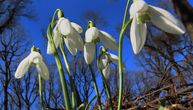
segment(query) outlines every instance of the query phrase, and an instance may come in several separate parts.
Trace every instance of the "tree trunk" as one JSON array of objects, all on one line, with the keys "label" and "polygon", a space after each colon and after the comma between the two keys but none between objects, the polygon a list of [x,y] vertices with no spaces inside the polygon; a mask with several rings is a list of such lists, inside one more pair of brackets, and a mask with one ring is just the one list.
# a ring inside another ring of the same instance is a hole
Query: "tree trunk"
[{"label": "tree trunk", "polygon": [[4,106],[4,110],[8,110],[8,96],[7,92],[8,86],[7,81],[5,81],[4,88],[4,98],[3,102]]}]

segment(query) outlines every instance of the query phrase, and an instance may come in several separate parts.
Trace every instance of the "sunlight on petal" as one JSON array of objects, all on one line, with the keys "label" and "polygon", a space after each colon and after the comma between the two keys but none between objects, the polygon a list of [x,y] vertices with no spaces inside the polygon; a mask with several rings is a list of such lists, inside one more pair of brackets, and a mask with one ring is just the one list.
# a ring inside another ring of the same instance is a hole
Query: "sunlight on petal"
[{"label": "sunlight on petal", "polygon": [[70,34],[71,32],[72,27],[70,21],[67,19],[62,17],[62,18],[59,19],[57,23],[58,29],[58,30],[61,34],[65,35],[65,36]]},{"label": "sunlight on petal", "polygon": [[133,18],[135,15],[136,14],[139,12],[140,14],[140,12],[144,12],[148,10],[148,4],[142,0],[139,0],[133,3],[132,4],[129,11],[130,13],[130,18]]},{"label": "sunlight on petal", "polygon": [[74,43],[72,42],[74,42],[72,38],[68,37],[70,38],[65,38],[64,41],[66,45],[66,46],[71,54],[74,55],[76,55],[77,51],[77,49],[75,47]]},{"label": "sunlight on petal", "polygon": [[15,78],[19,79],[19,78],[23,77],[25,73],[26,73],[30,66],[29,58],[27,57],[23,59],[17,68],[16,72],[15,73]]},{"label": "sunlight on petal", "polygon": [[29,61],[36,64],[41,62],[43,58],[42,57],[40,53],[38,52],[32,51],[34,52],[31,52],[29,56],[27,57],[29,57]]},{"label": "sunlight on petal", "polygon": [[102,71],[105,78],[108,79],[109,79],[110,75],[110,64],[108,64]]},{"label": "sunlight on petal", "polygon": [[154,25],[164,31],[169,33],[176,34],[184,34],[185,32],[185,28],[182,23],[178,20],[172,15],[168,12],[167,11],[157,7],[151,6],[150,6],[149,10],[151,13],[151,20]]},{"label": "sunlight on petal", "polygon": [[72,27],[79,33],[82,33],[83,31],[82,27],[79,25],[73,22],[71,22]]},{"label": "sunlight on petal", "polygon": [[93,41],[98,38],[99,34],[99,30],[95,27],[92,27],[88,29],[87,30],[85,34],[85,42],[87,42],[88,43]]},{"label": "sunlight on petal", "polygon": [[147,32],[147,28],[146,24],[141,23],[137,23],[137,20],[135,16],[134,18],[131,25],[130,37],[133,50],[135,54],[138,54],[143,47],[145,43]]},{"label": "sunlight on petal", "polygon": [[84,57],[87,64],[91,64],[94,59],[95,53],[95,44],[93,43],[86,43],[84,46]]},{"label": "sunlight on petal", "polygon": [[43,61],[38,64],[36,64],[36,68],[38,72],[38,74],[40,74],[43,79],[48,80],[49,78],[49,72],[47,67],[45,63]]},{"label": "sunlight on petal", "polygon": [[71,34],[67,36],[68,39],[72,39],[70,40],[74,43],[73,44],[75,47],[76,48],[81,51],[83,51],[84,45],[84,43],[81,37],[77,31],[73,29]]},{"label": "sunlight on petal", "polygon": [[100,31],[100,33],[99,37],[101,41],[104,45],[105,47],[113,50],[118,50],[118,45],[115,39],[109,34],[103,31]]}]

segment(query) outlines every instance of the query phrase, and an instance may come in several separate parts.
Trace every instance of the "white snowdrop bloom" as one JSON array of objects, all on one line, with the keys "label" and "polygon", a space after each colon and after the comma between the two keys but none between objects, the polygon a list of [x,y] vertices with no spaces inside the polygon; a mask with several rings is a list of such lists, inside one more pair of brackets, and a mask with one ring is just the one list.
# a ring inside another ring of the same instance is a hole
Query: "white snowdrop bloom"
[{"label": "white snowdrop bloom", "polygon": [[19,78],[23,77],[30,67],[31,66],[35,66],[37,70],[38,74],[40,74],[42,78],[47,80],[48,78],[49,80],[49,72],[47,67],[43,60],[43,59],[40,53],[35,51],[32,51],[27,57],[23,59],[17,68],[16,72],[15,73],[15,78],[19,79]]},{"label": "white snowdrop bloom", "polygon": [[183,24],[172,15],[172,14],[165,10],[158,7],[153,6],[148,4],[143,0],[137,0],[131,5],[130,10],[130,19],[132,19],[130,34],[131,42],[133,50],[135,54],[138,54],[143,47],[145,43],[146,40],[147,28],[146,22],[148,21],[152,22],[155,26],[166,32],[174,34],[184,34],[185,32],[185,28]]},{"label": "white snowdrop bloom", "polygon": [[98,29],[99,28],[93,27],[92,27],[88,29],[87,30],[85,34],[85,42],[89,43],[91,42],[95,42],[95,40],[99,39],[103,44],[106,48],[108,48],[112,50],[118,50],[118,44],[117,44],[115,39],[109,34],[108,33]]},{"label": "white snowdrop bloom", "polygon": [[100,41],[102,42],[105,47],[110,49],[113,50],[118,50],[118,44],[117,44],[115,39],[109,34],[103,31],[98,29],[99,28],[94,27],[90,27],[89,30],[88,28],[85,34],[85,41],[86,43],[84,47],[84,57],[87,64],[91,64],[94,58],[95,52],[95,44],[99,42]]},{"label": "white snowdrop bloom", "polygon": [[[63,38],[66,45],[66,46],[72,55],[75,55],[77,53],[77,49],[81,51],[83,50],[84,46],[83,40],[82,39],[80,35],[83,31],[82,27],[79,25],[73,22],[71,22],[67,19],[63,17],[61,17],[57,22],[53,30],[53,40],[56,48],[58,48],[60,44],[61,43],[64,41],[61,41],[61,37]],[[53,54],[54,52],[54,51],[50,46],[49,42],[48,41],[47,53],[49,54]]]},{"label": "white snowdrop bloom", "polygon": [[101,71],[102,69],[102,72],[106,79],[108,79],[110,75],[110,64],[113,63],[118,64],[118,56],[115,55],[108,52],[103,53],[99,58],[98,61],[98,67]]},{"label": "white snowdrop bloom", "polygon": [[95,53],[95,43],[91,43],[93,42],[89,43],[85,43],[84,48],[84,57],[87,64],[91,64],[94,59]]}]

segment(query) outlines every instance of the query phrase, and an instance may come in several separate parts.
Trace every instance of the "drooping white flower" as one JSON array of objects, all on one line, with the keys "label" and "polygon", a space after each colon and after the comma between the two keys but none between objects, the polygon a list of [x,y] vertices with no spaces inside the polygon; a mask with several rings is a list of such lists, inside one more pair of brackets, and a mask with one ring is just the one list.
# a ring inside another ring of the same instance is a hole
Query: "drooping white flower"
[{"label": "drooping white flower", "polygon": [[30,67],[31,66],[35,66],[37,70],[38,74],[40,74],[42,78],[47,80],[48,78],[49,80],[49,72],[47,67],[43,60],[43,59],[40,53],[35,51],[32,51],[27,57],[23,59],[17,68],[16,72],[15,73],[15,78],[19,79],[19,78],[23,77]]},{"label": "drooping white flower", "polygon": [[[80,35],[83,31],[82,27],[77,24],[73,22],[71,22],[67,19],[63,17],[61,17],[57,22],[57,23],[54,28],[53,31],[53,40],[56,48],[58,48],[60,44],[61,43],[64,41],[61,41],[61,37],[63,38],[66,45],[66,46],[72,55],[75,55],[77,52],[77,50],[81,50],[82,51],[84,47],[84,44],[82,39]],[[50,46],[50,45],[48,41],[47,53],[49,54],[53,54],[54,52],[54,51]]]},{"label": "drooping white flower", "polygon": [[95,44],[91,42],[92,43],[85,43],[84,48],[84,57],[87,64],[91,64],[94,59],[95,53]]},{"label": "drooping white flower", "polygon": [[137,0],[131,5],[130,10],[130,19],[132,19],[132,21],[130,33],[131,42],[133,50],[135,54],[138,54],[144,45],[145,44],[147,31],[146,21],[150,21],[157,27],[166,32],[174,34],[184,34],[185,32],[185,28],[183,24],[172,15],[172,14],[165,10],[148,4],[143,0]]},{"label": "drooping white flower", "polygon": [[98,62],[98,67],[101,71],[102,69],[102,72],[105,78],[108,79],[110,75],[110,64],[113,63],[118,64],[118,57],[115,55],[108,52],[105,52],[99,57]]},{"label": "drooping white flower", "polygon": [[84,57],[87,64],[91,64],[94,58],[95,52],[95,44],[100,41],[102,42],[105,47],[110,49],[113,50],[117,50],[118,48],[118,44],[117,44],[115,39],[109,34],[95,27],[92,27],[88,29],[87,30],[85,34],[85,41],[86,43],[84,47]]}]

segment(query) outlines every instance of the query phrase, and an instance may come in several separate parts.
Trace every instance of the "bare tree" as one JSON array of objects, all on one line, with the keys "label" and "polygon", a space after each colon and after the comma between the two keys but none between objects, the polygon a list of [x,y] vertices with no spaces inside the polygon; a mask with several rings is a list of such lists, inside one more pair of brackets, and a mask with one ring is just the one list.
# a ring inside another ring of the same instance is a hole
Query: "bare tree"
[{"label": "bare tree", "polygon": [[[141,62],[141,66],[144,67],[145,72],[143,73],[151,75],[149,76],[153,82],[149,80],[143,80],[138,76],[139,80],[140,79],[144,86],[140,89],[141,93],[138,97],[144,96],[143,98],[139,98],[134,102],[146,103],[147,107],[155,107],[156,109],[159,105],[159,101],[164,101],[162,102],[172,104],[181,103],[182,99],[177,95],[178,91],[182,91],[187,89],[190,85],[189,86],[190,83],[187,78],[191,78],[189,77],[192,76],[192,68],[193,70],[192,62],[191,58],[193,45],[192,46],[191,40],[187,37],[181,37],[168,34],[164,34],[152,33],[154,29],[151,29],[153,30],[149,32],[149,36],[147,41],[145,45],[145,47],[139,56],[139,62]],[[159,96],[164,93],[166,95],[164,99]],[[183,96],[189,96],[189,93],[184,93]],[[170,99],[166,98],[170,96]],[[151,104],[147,106],[147,103]],[[157,107],[154,105],[158,104]],[[190,76],[185,76],[188,74]],[[145,90],[146,91],[141,91],[141,90]]]},{"label": "bare tree", "polygon": [[50,73],[50,77],[49,81],[44,81],[43,87],[44,85],[43,94],[44,100],[43,100],[45,108],[49,108],[49,109],[53,108],[57,109],[62,108],[63,102],[63,97],[61,89],[61,86],[59,82],[58,84],[59,78],[58,76],[57,78],[57,73],[58,75],[56,68],[55,70],[56,66],[57,65],[51,64],[48,66],[50,67],[49,71]]},{"label": "bare tree", "polygon": [[80,54],[78,54],[71,63],[71,67],[70,65],[72,71],[73,77],[74,82],[75,80],[75,85],[79,94],[81,98],[83,103],[87,104],[89,102],[89,98],[91,98],[91,96],[94,90],[94,88],[92,84],[92,79],[91,74],[89,70],[88,66],[85,62],[83,56]]},{"label": "bare tree", "polygon": [[[1,62],[0,68],[0,72],[2,76],[1,83],[3,84],[4,96],[4,102],[3,100],[4,105],[4,109],[8,110],[8,98],[9,90],[8,92],[10,81],[12,80],[15,69],[14,65],[16,61],[16,57],[20,56],[25,53],[26,49],[22,46],[24,46],[23,41],[19,38],[22,34],[18,34],[16,30],[10,29],[12,30],[8,30],[2,34],[1,33],[0,40],[0,49],[1,47],[0,53],[0,57],[2,64]],[[16,38],[17,36],[18,38]]]},{"label": "bare tree", "polygon": [[[0,2],[0,35],[3,31],[4,32],[5,29],[10,28],[16,25],[17,23],[17,19],[20,17],[26,17],[30,18],[34,17],[31,15],[33,15],[31,11],[27,8],[30,7],[27,5],[31,3],[31,1],[29,0],[3,0],[1,1]],[[30,13],[32,14],[29,14]]]},{"label": "bare tree", "polygon": [[11,94],[11,90],[12,90],[10,83],[11,84],[13,79],[13,75],[15,71],[15,65],[18,63],[16,58],[22,56],[25,52],[27,48],[26,49],[24,42],[24,38],[21,36],[24,36],[23,29],[19,26],[17,24],[18,18],[22,16],[28,17],[32,16],[27,13],[29,12],[26,6],[26,5],[31,2],[28,0],[1,0],[0,3],[0,49],[0,61],[1,63],[0,68],[1,82],[3,86],[2,91],[3,89],[3,107],[5,110],[12,109],[13,102],[12,98],[13,94]]}]

